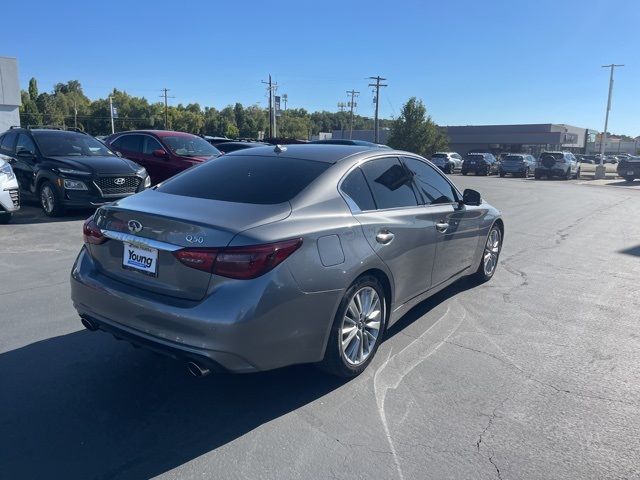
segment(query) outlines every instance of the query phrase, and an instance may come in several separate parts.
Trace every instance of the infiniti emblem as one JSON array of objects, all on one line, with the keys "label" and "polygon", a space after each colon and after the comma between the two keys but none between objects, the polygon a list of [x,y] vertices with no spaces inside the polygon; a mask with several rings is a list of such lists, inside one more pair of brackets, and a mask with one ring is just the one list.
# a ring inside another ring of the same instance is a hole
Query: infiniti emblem
[{"label": "infiniti emblem", "polygon": [[129,230],[133,233],[137,233],[141,231],[143,228],[143,226],[139,221],[135,220],[129,220],[127,225]]},{"label": "infiniti emblem", "polygon": [[123,185],[125,182],[125,178],[116,178],[115,180],[114,178],[114,183],[117,185]]}]

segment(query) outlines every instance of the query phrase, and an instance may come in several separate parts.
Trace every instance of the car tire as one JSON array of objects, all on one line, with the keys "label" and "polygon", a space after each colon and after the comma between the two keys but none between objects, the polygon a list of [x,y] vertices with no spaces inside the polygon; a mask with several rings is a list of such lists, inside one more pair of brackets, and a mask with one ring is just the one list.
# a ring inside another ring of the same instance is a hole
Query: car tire
[{"label": "car tire", "polygon": [[523,178],[529,178],[530,176],[530,168],[527,168],[523,174]]},{"label": "car tire", "polygon": [[[318,367],[330,374],[345,378],[352,378],[363,372],[372,360],[382,339],[385,330],[387,314],[387,303],[382,286],[375,276],[365,275],[356,280],[346,291],[338,309],[332,325],[324,357]],[[368,313],[360,311],[366,307],[361,300],[369,295],[373,296],[369,308],[369,321],[362,317]],[[370,339],[375,331],[374,327],[377,323],[378,327],[373,346],[369,342],[369,348],[367,352],[360,348],[364,346],[363,338]],[[347,328],[355,334],[346,333]],[[367,328],[368,323],[372,328]]]},{"label": "car tire", "polygon": [[463,176],[467,176],[467,173],[469,172],[463,171],[461,172]]},{"label": "car tire", "polygon": [[[480,282],[485,282],[491,279],[493,276],[497,267],[502,246],[502,232],[498,225],[494,223],[491,228],[488,234],[478,268],[473,276]],[[488,264],[488,260],[492,268],[487,268]]]},{"label": "car tire", "polygon": [[505,172],[501,171],[500,170],[499,175],[502,179],[503,178],[505,177]]},{"label": "car tire", "polygon": [[55,217],[63,215],[65,210],[61,204],[57,190],[50,181],[44,181],[39,188],[39,196],[41,208],[45,214],[50,217]]},{"label": "car tire", "polygon": [[563,175],[563,180],[570,180],[572,177],[571,169],[569,167],[568,169],[564,176]]},{"label": "car tire", "polygon": [[625,181],[630,183],[634,181],[635,177],[633,176],[626,176],[624,177]]},{"label": "car tire", "polygon": [[574,178],[574,179],[578,180],[579,178],[580,180],[581,170],[579,167],[576,171]]},{"label": "car tire", "polygon": [[12,213],[10,212],[1,212],[0,215],[0,224],[7,224],[11,221],[12,215]]}]

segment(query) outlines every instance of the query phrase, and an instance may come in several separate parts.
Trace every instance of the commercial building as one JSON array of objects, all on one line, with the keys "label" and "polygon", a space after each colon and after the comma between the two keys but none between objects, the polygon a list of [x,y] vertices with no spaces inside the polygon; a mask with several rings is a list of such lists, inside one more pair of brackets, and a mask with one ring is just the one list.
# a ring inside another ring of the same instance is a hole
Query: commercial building
[{"label": "commercial building", "polygon": [[0,57],[0,133],[15,125],[20,125],[19,109],[21,102],[20,91],[18,77],[17,60],[14,58]]},{"label": "commercial building", "polygon": [[449,139],[450,150],[465,155],[470,152],[490,152],[496,154],[507,152],[514,152],[530,153],[536,155],[545,150],[560,150],[571,151],[575,153],[584,153],[590,136],[595,131],[583,128],[562,124],[526,124],[522,125],[493,125],[471,126],[449,126],[444,128]]}]

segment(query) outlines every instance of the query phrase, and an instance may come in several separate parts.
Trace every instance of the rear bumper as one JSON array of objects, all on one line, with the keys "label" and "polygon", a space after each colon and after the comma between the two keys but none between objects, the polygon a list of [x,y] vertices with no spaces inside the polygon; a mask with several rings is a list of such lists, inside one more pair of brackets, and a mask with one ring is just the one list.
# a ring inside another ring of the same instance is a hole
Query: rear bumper
[{"label": "rear bumper", "polygon": [[501,172],[505,173],[520,174],[525,173],[527,169],[527,166],[523,165],[502,165],[500,168]]},{"label": "rear bumper", "polygon": [[545,176],[565,176],[567,173],[567,169],[551,168],[551,169],[543,167],[536,167],[535,169],[535,173],[536,175]]},{"label": "rear bumper", "polygon": [[462,173],[467,173],[484,174],[488,173],[488,167],[484,166],[475,166],[467,167],[463,166],[461,170]]},{"label": "rear bumper", "polygon": [[214,369],[240,373],[273,369],[293,364],[316,362],[322,359],[330,326],[343,293],[339,290],[309,294],[300,291],[288,270],[282,265],[258,279],[247,281],[229,281],[215,287],[200,301],[195,302],[162,296],[124,284],[100,273],[88,252],[83,247],[71,272],[71,295],[74,306],[80,315],[97,323],[101,329],[140,346],[184,360],[196,360]]}]

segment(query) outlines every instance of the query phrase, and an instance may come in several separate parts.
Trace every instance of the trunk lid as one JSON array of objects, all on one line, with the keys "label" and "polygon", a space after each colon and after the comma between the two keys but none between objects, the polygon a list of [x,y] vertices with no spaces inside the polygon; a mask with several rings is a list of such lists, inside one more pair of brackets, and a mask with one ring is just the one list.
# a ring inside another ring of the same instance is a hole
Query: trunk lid
[{"label": "trunk lid", "polygon": [[[97,225],[109,239],[101,245],[88,245],[89,250],[103,274],[129,285],[156,293],[191,300],[200,300],[206,295],[211,277],[210,273],[188,267],[177,259],[173,252],[183,248],[226,247],[236,234],[247,229],[286,218],[292,212],[289,203],[269,205],[242,204],[180,196],[148,190],[109,205],[100,209],[95,218]],[[123,259],[129,258],[133,250],[140,255],[149,250],[149,258],[156,258],[150,271],[123,265]]]}]

